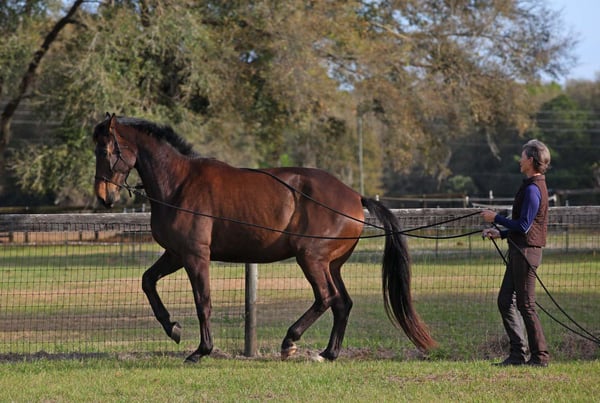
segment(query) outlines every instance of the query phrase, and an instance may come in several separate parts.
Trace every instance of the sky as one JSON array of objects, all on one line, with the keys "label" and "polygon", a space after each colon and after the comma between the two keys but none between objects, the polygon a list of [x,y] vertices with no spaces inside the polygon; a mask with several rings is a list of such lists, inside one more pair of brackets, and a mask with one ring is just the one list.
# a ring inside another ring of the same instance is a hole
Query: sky
[{"label": "sky", "polygon": [[573,53],[578,57],[578,62],[576,66],[572,68],[566,79],[584,79],[596,81],[596,73],[600,74],[600,0],[547,0],[550,7],[555,10],[562,10],[563,20],[567,27],[566,32],[572,31],[579,35],[579,42]]}]

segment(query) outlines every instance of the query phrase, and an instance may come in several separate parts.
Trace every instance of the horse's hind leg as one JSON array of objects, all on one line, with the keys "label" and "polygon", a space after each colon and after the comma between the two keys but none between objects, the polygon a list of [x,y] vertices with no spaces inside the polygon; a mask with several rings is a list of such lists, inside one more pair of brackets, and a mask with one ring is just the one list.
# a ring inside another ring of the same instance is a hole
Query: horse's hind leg
[{"label": "horse's hind leg", "polygon": [[328,346],[320,355],[329,360],[334,360],[338,357],[344,337],[350,313],[353,303],[347,291],[341,276],[341,267],[346,259],[331,262],[330,269],[331,275],[339,295],[339,297],[332,300],[331,308],[333,315],[333,325]]},{"label": "horse's hind leg", "polygon": [[182,264],[167,251],[142,275],[142,288],[148,299],[156,318],[160,322],[168,336],[179,344],[181,337],[181,327],[178,322],[170,322],[170,315],[159,297],[156,286],[158,280],[176,271],[181,268]]},{"label": "horse's hind leg", "polygon": [[[297,348],[295,342],[299,340],[304,332],[331,306],[340,306],[344,304],[343,297],[339,292],[335,283],[329,271],[329,262],[306,262],[298,259],[298,262],[302,268],[307,279],[312,286],[315,297],[315,301],[311,307],[289,328],[281,346],[281,358],[285,359],[295,354]],[[335,359],[337,355],[329,354],[327,349],[321,354],[324,358],[331,359]]]}]

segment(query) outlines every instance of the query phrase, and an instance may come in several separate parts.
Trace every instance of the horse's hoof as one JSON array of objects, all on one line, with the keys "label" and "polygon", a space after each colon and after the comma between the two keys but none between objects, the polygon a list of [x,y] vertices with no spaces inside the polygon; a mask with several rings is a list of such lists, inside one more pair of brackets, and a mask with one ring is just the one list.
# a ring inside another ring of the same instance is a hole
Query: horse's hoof
[{"label": "horse's hoof", "polygon": [[320,357],[319,362],[322,362],[327,361],[332,362],[336,360],[338,356],[338,353],[333,353],[329,351],[325,350],[318,354],[318,357]]},{"label": "horse's hoof", "polygon": [[296,354],[297,350],[297,346],[293,343],[288,347],[286,348],[281,350],[281,359],[284,360],[285,360],[292,356]]},{"label": "horse's hoof", "polygon": [[312,354],[310,358],[311,361],[321,363],[326,361],[326,358],[319,354]]},{"label": "horse's hoof", "polygon": [[174,322],[172,328],[171,327],[171,332],[169,336],[178,344],[179,344],[181,340],[182,328],[178,322]]},{"label": "horse's hoof", "polygon": [[195,364],[199,362],[202,356],[196,352],[194,352],[185,359],[184,363],[187,364]]}]

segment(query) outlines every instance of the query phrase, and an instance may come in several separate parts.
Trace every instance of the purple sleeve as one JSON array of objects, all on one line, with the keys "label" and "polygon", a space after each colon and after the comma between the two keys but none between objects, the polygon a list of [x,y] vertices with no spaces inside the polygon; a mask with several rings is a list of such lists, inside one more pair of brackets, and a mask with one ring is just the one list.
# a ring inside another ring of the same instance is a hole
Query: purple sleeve
[{"label": "purple sleeve", "polygon": [[510,230],[524,233],[528,232],[538,212],[541,200],[541,194],[538,187],[532,184],[526,188],[522,207],[521,208],[521,213],[519,218],[515,220],[496,215],[494,222],[503,226]]}]

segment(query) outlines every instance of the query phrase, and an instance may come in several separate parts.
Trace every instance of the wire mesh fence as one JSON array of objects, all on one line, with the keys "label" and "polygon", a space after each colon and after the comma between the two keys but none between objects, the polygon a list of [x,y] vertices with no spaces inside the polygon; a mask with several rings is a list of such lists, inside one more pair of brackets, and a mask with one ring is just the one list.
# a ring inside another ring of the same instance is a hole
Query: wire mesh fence
[{"label": "wire mesh fence", "polygon": [[[0,355],[7,357],[44,353],[55,354],[93,354],[175,352],[183,354],[196,349],[199,341],[199,329],[189,283],[183,270],[159,281],[158,290],[172,317],[183,325],[184,333],[180,346],[169,340],[156,320],[141,288],[141,275],[163,252],[150,238],[149,214],[74,214],[70,215],[0,215]],[[418,209],[396,211],[405,229],[411,229],[442,222],[446,223],[408,233],[432,238],[410,237],[409,243],[413,264],[412,289],[416,308],[441,346],[433,354],[453,359],[487,358],[501,355],[506,342],[495,300],[503,273],[503,263],[492,243],[476,235],[447,239],[438,238],[468,233],[483,227],[477,215],[450,222],[445,221],[472,213],[472,209]],[[551,208],[548,245],[538,273],[546,286],[566,312],[584,328],[599,337],[600,319],[597,309],[600,302],[600,262],[597,255],[600,244],[600,208]],[[416,351],[405,336],[389,322],[383,308],[380,265],[384,238],[362,239],[342,272],[354,304],[342,354],[375,354],[389,356],[409,356]],[[257,304],[257,342],[260,355],[276,354],[287,329],[313,302],[312,290],[294,260],[259,265]],[[211,262],[211,289],[213,301],[212,327],[215,347],[224,354],[237,355],[244,351],[245,288],[245,265]],[[541,312],[542,322],[555,357],[580,358],[598,358],[598,345],[576,335]],[[303,337],[299,346],[307,351],[325,348],[333,320],[328,311]],[[538,302],[568,325],[573,326],[554,306],[542,289],[538,288]],[[367,229],[365,234],[372,235],[377,231]]]}]

